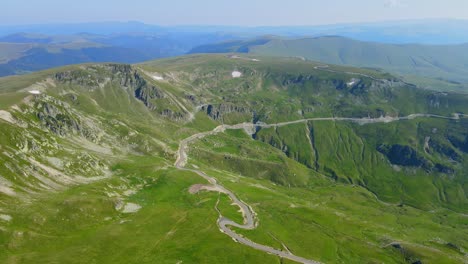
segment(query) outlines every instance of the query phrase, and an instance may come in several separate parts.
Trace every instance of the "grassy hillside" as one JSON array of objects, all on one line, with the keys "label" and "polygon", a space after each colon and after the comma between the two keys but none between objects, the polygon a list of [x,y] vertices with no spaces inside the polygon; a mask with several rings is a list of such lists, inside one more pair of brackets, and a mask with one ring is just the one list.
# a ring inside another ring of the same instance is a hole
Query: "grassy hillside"
[{"label": "grassy hillside", "polygon": [[[111,64],[92,64],[72,66],[21,76],[0,78],[0,262],[5,263],[242,263],[291,263],[240,244],[218,231],[216,205],[223,215],[241,223],[241,215],[225,194],[211,192],[189,193],[193,184],[208,184],[205,180],[192,172],[179,170],[173,166],[180,140],[199,132],[212,130],[218,125],[245,122],[273,123],[315,117],[358,117],[402,116],[414,113],[430,113],[449,117],[454,113],[468,113],[467,95],[452,93],[439,93],[415,88],[384,72],[340,66],[321,68],[320,64],[300,60],[222,54],[185,56],[133,65]],[[466,258],[467,168],[468,157],[466,119],[442,119],[425,117],[396,122],[362,124],[346,121],[311,121],[274,128],[264,128],[251,131],[229,130],[197,140],[189,146],[188,168],[198,168],[231,190],[257,212],[258,226],[255,230],[234,230],[253,241],[325,263],[351,263],[374,262],[397,263],[460,263]]]},{"label": "grassy hillside", "polygon": [[[449,116],[456,112],[467,113],[468,109],[465,103],[467,96],[453,93],[440,93],[423,90],[410,86],[387,74],[370,70],[334,66],[325,69],[317,68],[315,64],[295,59],[274,59],[267,57],[245,57],[218,55],[206,56],[194,56],[158,61],[141,65],[148,71],[154,71],[161,75],[171,76],[189,91],[192,99],[215,121],[227,123],[252,122],[273,123],[304,118],[341,116],[351,117],[405,116],[413,113],[427,113]],[[306,126],[301,124],[278,128],[262,129],[253,134],[254,138],[269,144],[281,150],[289,157],[338,181],[364,186],[387,201],[409,203],[414,206],[427,208],[444,204],[454,209],[463,207],[467,204],[465,168],[467,164],[463,160],[466,153],[460,142],[464,142],[466,122],[458,120],[417,119],[382,125],[355,125],[348,123],[311,123]],[[234,69],[243,72],[242,78],[233,78],[229,75]],[[409,156],[403,161],[394,161],[392,155],[405,155],[407,151]],[[441,188],[453,188],[449,195],[440,194]],[[233,159],[230,169],[238,169],[238,164]],[[383,148],[393,146],[393,152],[386,152]],[[421,185],[421,192],[413,185],[416,181]],[[283,184],[291,184],[288,180],[276,180]],[[413,164],[412,158],[419,160]],[[372,133],[365,132],[373,128]]]},{"label": "grassy hillside", "polygon": [[[468,44],[452,45],[387,44],[381,43],[359,41],[341,37],[320,37],[316,38],[288,39],[275,38],[265,43],[253,41],[236,43],[229,46],[229,42],[216,45],[204,46],[193,50],[197,52],[213,53],[220,52],[247,52],[260,55],[294,57],[300,57],[315,61],[341,65],[378,68],[400,75],[408,76],[407,79],[424,87],[429,87],[433,89],[462,89],[466,88],[468,69],[466,63],[468,59]],[[429,83],[428,78],[432,79]]]}]

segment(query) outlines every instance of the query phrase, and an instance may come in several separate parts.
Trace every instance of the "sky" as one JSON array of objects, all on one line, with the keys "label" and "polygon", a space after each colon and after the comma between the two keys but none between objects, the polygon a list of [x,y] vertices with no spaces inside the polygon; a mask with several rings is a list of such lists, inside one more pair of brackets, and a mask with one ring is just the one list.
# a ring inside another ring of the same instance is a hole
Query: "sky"
[{"label": "sky", "polygon": [[139,21],[150,24],[167,25],[226,25],[249,26],[312,25],[416,19],[439,18],[445,18],[468,19],[468,0],[228,0],[90,0],[1,0],[0,7],[0,25],[27,24],[60,23],[96,22],[107,21]]}]

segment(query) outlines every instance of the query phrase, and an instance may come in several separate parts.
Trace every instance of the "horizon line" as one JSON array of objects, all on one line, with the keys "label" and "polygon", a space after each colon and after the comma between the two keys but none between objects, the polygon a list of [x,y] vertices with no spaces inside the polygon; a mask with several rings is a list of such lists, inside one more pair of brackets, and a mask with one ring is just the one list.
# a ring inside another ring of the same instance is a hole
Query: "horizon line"
[{"label": "horizon line", "polygon": [[381,20],[354,22],[340,22],[334,23],[312,24],[276,25],[246,25],[224,24],[165,24],[151,23],[138,20],[117,20],[95,21],[71,22],[45,22],[18,24],[6,24],[0,23],[0,27],[17,27],[40,26],[78,25],[95,24],[115,24],[119,23],[124,24],[129,24],[133,23],[148,26],[162,27],[167,28],[176,27],[214,27],[237,28],[273,28],[277,27],[281,28],[296,27],[309,27],[332,26],[361,25],[367,25],[387,23],[421,22],[424,21],[453,21],[468,22],[468,19],[464,18],[442,18],[429,18],[407,19]]}]

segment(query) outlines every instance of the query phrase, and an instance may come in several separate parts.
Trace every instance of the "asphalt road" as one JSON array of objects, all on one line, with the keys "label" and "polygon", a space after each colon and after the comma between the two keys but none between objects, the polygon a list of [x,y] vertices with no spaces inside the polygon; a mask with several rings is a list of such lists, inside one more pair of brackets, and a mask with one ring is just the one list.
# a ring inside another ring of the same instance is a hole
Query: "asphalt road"
[{"label": "asphalt road", "polygon": [[242,123],[234,125],[221,125],[210,131],[198,133],[180,141],[177,156],[174,166],[180,170],[191,171],[206,179],[217,190],[228,195],[234,204],[240,207],[244,217],[244,224],[239,224],[221,215],[218,209],[219,217],[217,223],[221,231],[226,234],[239,243],[264,252],[301,263],[310,264],[316,264],[321,263],[316,261],[303,258],[286,251],[282,251],[271,247],[256,243],[236,233],[229,228],[230,226],[250,230],[256,228],[255,213],[252,208],[238,198],[234,193],[217,183],[216,179],[199,170],[184,168],[188,161],[188,154],[189,144],[201,138],[223,132],[228,129],[241,129],[250,130],[258,127],[263,128],[278,127],[301,123],[311,121],[344,121],[355,122],[361,124],[382,123],[386,123],[425,117],[426,118],[438,118],[456,120],[467,115],[455,114],[451,117],[442,116],[430,114],[423,114],[419,113],[401,117],[360,118],[331,117],[303,119],[273,124],[259,123]]}]

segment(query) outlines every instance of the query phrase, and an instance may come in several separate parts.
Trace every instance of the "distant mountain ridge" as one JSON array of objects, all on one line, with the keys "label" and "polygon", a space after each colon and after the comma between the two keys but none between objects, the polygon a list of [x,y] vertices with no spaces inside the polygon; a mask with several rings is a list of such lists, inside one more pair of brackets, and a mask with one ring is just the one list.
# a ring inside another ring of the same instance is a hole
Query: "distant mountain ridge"
[{"label": "distant mountain ridge", "polygon": [[231,26],[161,26],[145,24],[140,22],[108,22],[92,23],[4,26],[0,26],[0,76],[17,74],[75,63],[98,62],[108,61],[126,63],[133,63],[154,59],[182,55],[188,53],[222,53],[229,52],[252,53],[276,56],[287,56],[300,57],[321,62],[353,66],[379,68],[396,74],[405,76],[406,80],[431,89],[467,91],[468,86],[467,45],[462,43],[468,43],[468,21],[460,20],[435,19],[431,20],[399,21],[311,26],[275,26],[253,27]]},{"label": "distant mountain ridge", "polygon": [[108,62],[131,63],[141,62],[153,59],[180,55],[184,54],[194,47],[208,43],[214,43],[239,37],[215,33],[192,33],[164,33],[156,34],[134,33],[103,35],[84,33],[69,35],[65,34],[49,35],[34,33],[17,33],[0,37],[0,77],[3,76],[19,74],[72,64],[94,62]]},{"label": "distant mountain ridge", "polygon": [[[238,43],[226,42],[215,45],[207,45],[193,49],[191,53],[240,52],[246,52],[259,55],[275,56],[298,57],[320,62],[343,65],[378,68],[397,74],[408,76],[410,80],[415,81],[419,78],[432,78],[460,84],[468,83],[468,44],[444,45],[400,44],[389,44],[360,41],[338,36],[327,36],[323,37],[292,39],[272,38],[266,42],[257,42],[253,40]],[[242,50],[236,48],[242,46]]]},{"label": "distant mountain ridge", "polygon": [[453,19],[424,19],[420,20],[410,20],[379,22],[302,26],[255,26],[251,27],[235,26],[199,26],[195,25],[183,26],[163,26],[146,24],[138,21],[120,22],[100,22],[56,24],[20,25],[0,25],[0,37],[21,32],[51,35],[76,34],[85,33],[103,35],[130,33],[160,34],[165,33],[221,33],[253,38],[264,35],[276,35],[294,37],[338,35],[364,41],[371,41],[389,43],[454,44],[468,42],[468,21]]}]

